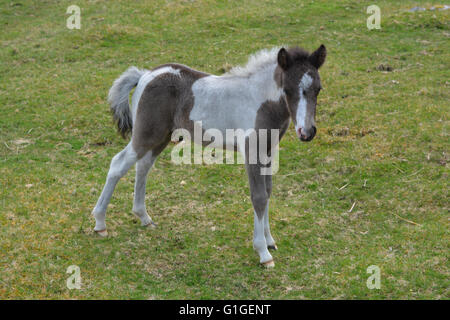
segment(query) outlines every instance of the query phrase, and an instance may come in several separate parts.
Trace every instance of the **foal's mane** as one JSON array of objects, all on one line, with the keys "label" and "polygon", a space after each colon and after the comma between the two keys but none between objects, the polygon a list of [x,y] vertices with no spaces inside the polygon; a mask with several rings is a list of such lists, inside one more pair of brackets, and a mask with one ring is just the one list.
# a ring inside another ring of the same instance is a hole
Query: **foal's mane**
[{"label": "foal's mane", "polygon": [[[248,62],[242,66],[236,66],[223,75],[228,76],[236,76],[247,77],[253,74],[267,66],[277,62],[277,56],[279,51],[281,47],[275,47],[268,49],[263,49],[249,56]],[[309,57],[309,52],[301,48],[297,47],[287,49],[292,58],[297,61],[300,60],[305,60]]]}]

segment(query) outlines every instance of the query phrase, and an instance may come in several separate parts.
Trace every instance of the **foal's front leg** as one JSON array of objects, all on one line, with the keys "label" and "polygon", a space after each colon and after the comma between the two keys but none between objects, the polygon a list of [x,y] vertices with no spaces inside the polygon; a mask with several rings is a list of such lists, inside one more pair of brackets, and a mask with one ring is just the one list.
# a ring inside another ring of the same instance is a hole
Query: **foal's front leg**
[{"label": "foal's front leg", "polygon": [[274,262],[272,257],[268,250],[268,245],[266,241],[265,230],[265,221],[264,217],[268,208],[268,196],[265,180],[265,176],[261,174],[261,166],[257,164],[247,164],[246,167],[248,175],[252,202],[254,209],[254,233],[253,244],[254,248],[258,253],[260,257],[260,263],[267,267],[274,267]]},{"label": "foal's front leg", "polygon": [[[268,249],[275,250],[277,250],[277,247],[273,238],[270,231],[269,216],[269,201],[268,199],[267,204],[264,216],[264,233]],[[265,179],[266,189],[268,196],[269,200],[270,199],[272,188],[272,175],[265,175]]]}]

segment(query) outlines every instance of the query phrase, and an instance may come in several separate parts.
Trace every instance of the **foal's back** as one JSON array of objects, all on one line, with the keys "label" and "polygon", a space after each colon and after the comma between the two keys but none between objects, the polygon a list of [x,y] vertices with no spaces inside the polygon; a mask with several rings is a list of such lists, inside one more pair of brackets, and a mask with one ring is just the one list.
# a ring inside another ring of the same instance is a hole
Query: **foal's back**
[{"label": "foal's back", "polygon": [[215,129],[221,131],[224,137],[227,129],[235,130],[240,129],[245,131],[256,127],[258,110],[268,101],[278,101],[282,95],[282,89],[275,83],[274,74],[277,65],[273,62],[251,74],[243,75],[226,74],[222,76],[216,76],[201,72],[179,64],[166,64],[149,71],[142,77],[133,96],[133,146],[139,154],[166,144],[173,130],[180,128],[187,129],[193,136],[194,128],[194,122],[201,122],[202,130]]}]

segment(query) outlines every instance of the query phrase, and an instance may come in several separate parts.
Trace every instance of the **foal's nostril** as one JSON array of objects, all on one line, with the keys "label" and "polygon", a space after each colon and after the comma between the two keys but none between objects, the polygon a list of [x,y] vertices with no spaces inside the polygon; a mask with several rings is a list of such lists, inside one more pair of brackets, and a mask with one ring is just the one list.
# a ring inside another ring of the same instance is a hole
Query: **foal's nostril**
[{"label": "foal's nostril", "polygon": [[313,126],[307,131],[303,131],[303,133],[300,127],[297,131],[297,133],[299,138],[303,141],[310,141],[315,137],[317,130],[315,126]]}]

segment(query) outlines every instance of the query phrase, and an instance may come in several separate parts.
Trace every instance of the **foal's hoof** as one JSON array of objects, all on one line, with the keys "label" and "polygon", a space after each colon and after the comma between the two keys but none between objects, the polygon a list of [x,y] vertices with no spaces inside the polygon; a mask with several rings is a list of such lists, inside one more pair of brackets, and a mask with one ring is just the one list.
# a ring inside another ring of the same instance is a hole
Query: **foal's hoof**
[{"label": "foal's hoof", "polygon": [[272,268],[276,265],[275,264],[273,260],[269,260],[271,261],[268,261],[261,264],[266,268]]},{"label": "foal's hoof", "polygon": [[98,235],[102,237],[106,237],[108,234],[106,229],[98,231],[94,230]]},{"label": "foal's hoof", "polygon": [[272,244],[274,245],[269,245],[266,247],[270,250],[275,250],[275,251],[279,249],[277,248],[276,244]]},{"label": "foal's hoof", "polygon": [[152,229],[157,227],[157,224],[152,221],[150,221],[150,222],[144,225],[143,226],[143,227],[148,228],[152,228]]}]

